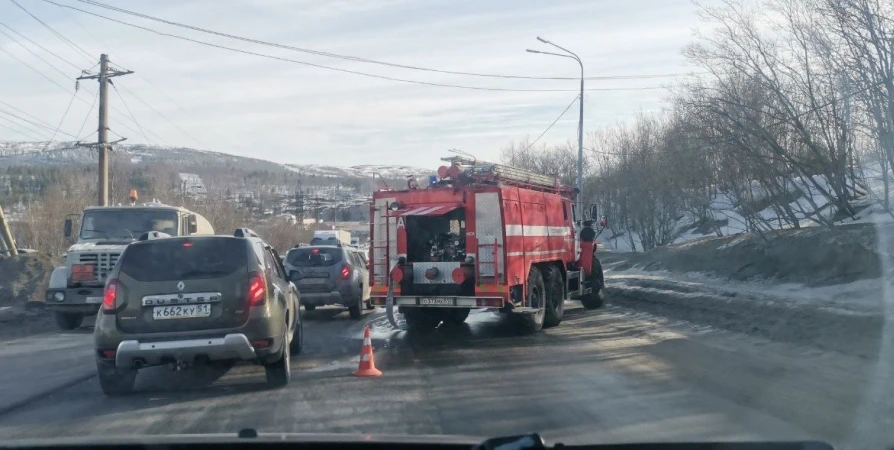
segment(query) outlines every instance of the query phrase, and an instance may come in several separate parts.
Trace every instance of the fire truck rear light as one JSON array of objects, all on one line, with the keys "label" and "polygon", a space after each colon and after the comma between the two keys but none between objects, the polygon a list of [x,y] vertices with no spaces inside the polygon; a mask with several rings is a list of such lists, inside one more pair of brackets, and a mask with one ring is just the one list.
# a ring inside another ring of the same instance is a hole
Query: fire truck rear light
[{"label": "fire truck rear light", "polygon": [[437,279],[440,273],[438,269],[439,268],[433,267],[428,269],[427,269],[425,273],[425,277],[430,280],[432,280]]},{"label": "fire truck rear light", "polygon": [[453,270],[452,274],[452,278],[455,284],[463,284],[466,280],[466,269],[460,267]]},{"label": "fire truck rear light", "polygon": [[477,298],[476,301],[478,307],[501,307],[503,303],[502,299],[496,298]]},{"label": "fire truck rear light", "polygon": [[391,280],[395,283],[400,284],[403,279],[403,268],[399,266],[392,269],[391,274]]}]

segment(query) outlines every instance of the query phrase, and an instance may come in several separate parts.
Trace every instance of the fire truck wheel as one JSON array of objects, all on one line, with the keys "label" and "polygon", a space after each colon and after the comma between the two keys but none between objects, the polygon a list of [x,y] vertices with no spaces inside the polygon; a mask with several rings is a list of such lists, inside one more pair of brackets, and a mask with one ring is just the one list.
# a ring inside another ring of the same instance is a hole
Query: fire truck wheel
[{"label": "fire truck wheel", "polygon": [[540,268],[532,266],[530,270],[527,282],[527,306],[539,309],[534,313],[521,313],[519,318],[524,331],[533,333],[539,331],[543,328],[546,312],[547,297],[546,288]]},{"label": "fire truck wheel", "polygon": [[55,312],[55,320],[59,328],[63,330],[72,330],[78,328],[81,324],[83,320],[83,315],[75,313],[69,313]]},{"label": "fire truck wheel", "polygon": [[604,284],[604,275],[601,263],[594,253],[592,267],[595,276],[593,280],[592,291],[591,293],[581,297],[581,304],[587,309],[594,309],[602,307],[604,303],[604,294],[603,290]]},{"label": "fire truck wheel", "polygon": [[469,308],[465,308],[463,309],[449,309],[444,316],[444,320],[445,324],[458,325],[463,324],[471,312]]},{"label": "fire truck wheel", "polygon": [[563,319],[564,313],[564,290],[562,274],[558,267],[551,265],[546,268],[545,275],[545,281],[547,297],[546,315],[544,321],[544,327],[553,327],[559,325]]},{"label": "fire truck wheel", "polygon": [[440,323],[444,315],[443,311],[438,308],[402,308],[401,312],[405,319],[408,328],[415,331],[422,331],[431,330],[437,327]]}]

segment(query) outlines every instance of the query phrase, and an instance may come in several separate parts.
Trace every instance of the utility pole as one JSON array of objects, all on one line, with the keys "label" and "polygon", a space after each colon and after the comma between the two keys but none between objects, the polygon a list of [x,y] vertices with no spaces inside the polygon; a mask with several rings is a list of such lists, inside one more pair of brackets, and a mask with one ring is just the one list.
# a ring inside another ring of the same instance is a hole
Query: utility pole
[{"label": "utility pole", "polygon": [[525,50],[530,53],[542,54],[562,57],[575,60],[579,64],[581,72],[579,106],[578,143],[577,180],[577,209],[579,217],[584,217],[583,206],[583,134],[584,112],[584,85],[585,81],[584,74],[584,67],[582,62],[578,55],[556,44],[538,36],[537,40],[541,42],[552,46],[564,52],[563,54],[529,49]]},{"label": "utility pole", "polygon": [[0,205],[0,244],[1,250],[8,251],[9,256],[17,256],[18,254],[17,247],[13,236],[11,232],[2,209]]},{"label": "utility pole", "polygon": [[[99,95],[98,142],[88,146],[96,145],[99,154],[98,163],[98,206],[108,206],[109,178],[108,168],[109,164],[109,156],[112,144],[108,140],[108,86],[110,78],[134,73],[131,71],[122,71],[109,68],[109,59],[107,54],[101,54],[100,61],[100,73],[95,75],[83,75],[76,80],[95,79],[99,80]],[[122,139],[113,143],[124,141]]]}]

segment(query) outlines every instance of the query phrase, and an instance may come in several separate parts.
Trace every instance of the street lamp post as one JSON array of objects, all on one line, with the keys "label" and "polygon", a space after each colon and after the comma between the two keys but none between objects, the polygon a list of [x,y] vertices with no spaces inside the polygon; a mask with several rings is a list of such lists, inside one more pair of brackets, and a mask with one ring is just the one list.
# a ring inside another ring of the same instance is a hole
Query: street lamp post
[{"label": "street lamp post", "polygon": [[577,208],[579,217],[583,217],[583,205],[582,201],[583,197],[583,131],[584,109],[583,105],[584,97],[584,68],[581,59],[574,53],[558,45],[538,36],[537,39],[541,42],[557,48],[565,53],[565,54],[527,49],[527,52],[532,53],[543,54],[573,59],[580,65],[581,73],[580,87],[579,108],[578,143],[578,155],[577,170],[578,168],[577,181],[578,194],[577,201]]}]

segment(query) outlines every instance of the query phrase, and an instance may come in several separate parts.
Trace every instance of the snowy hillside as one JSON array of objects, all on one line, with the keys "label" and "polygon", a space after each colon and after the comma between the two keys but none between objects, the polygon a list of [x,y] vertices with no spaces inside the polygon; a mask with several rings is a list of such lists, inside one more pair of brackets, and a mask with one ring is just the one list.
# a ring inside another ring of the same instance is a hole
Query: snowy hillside
[{"label": "snowy hillside", "polygon": [[305,165],[291,164],[285,164],[286,167],[304,175],[310,175],[327,177],[348,178],[370,178],[374,176],[380,176],[386,179],[402,179],[410,176],[421,177],[431,174],[434,171],[410,166],[368,165],[361,165],[346,167],[341,167],[325,165],[319,165],[309,164]]},{"label": "snowy hillside", "polygon": [[[285,169],[302,175],[335,178],[372,178],[375,173],[388,180],[402,179],[412,175],[419,177],[427,176],[432,170],[400,165],[360,165],[348,167],[342,167],[326,165],[311,165],[289,164],[217,152],[177,147],[119,144],[115,146],[115,153],[134,164],[154,162],[165,162],[205,167],[232,164],[248,170],[270,170]],[[75,147],[73,142],[0,142],[0,167],[15,165],[39,165],[54,164],[91,163],[95,161],[95,151],[89,148]]]},{"label": "snowy hillside", "polygon": [[[829,203],[828,198],[815,189],[817,185],[824,189],[829,190],[828,181],[818,174],[810,179],[797,178],[786,180],[787,194],[795,198],[788,205],[799,221],[799,227],[812,227],[818,224],[810,218],[820,216],[840,224],[861,223],[881,223],[894,222],[894,218],[879,203],[884,194],[884,183],[879,163],[868,163],[861,168],[869,193],[859,194],[853,205],[857,212],[854,219],[847,217],[839,217],[837,207]],[[747,221],[741,211],[743,205],[754,205],[766,201],[769,195],[754,182],[747,202],[728,192],[720,192],[713,196],[708,206],[709,214],[713,219],[713,223],[705,223],[690,213],[683,213],[673,226],[673,244],[679,244],[710,236],[729,236],[750,231]],[[599,236],[600,246],[606,249],[624,252],[643,250],[642,241],[635,231],[621,229],[608,217],[609,226]],[[773,206],[767,206],[756,213],[772,229],[788,228],[779,217]]]}]

